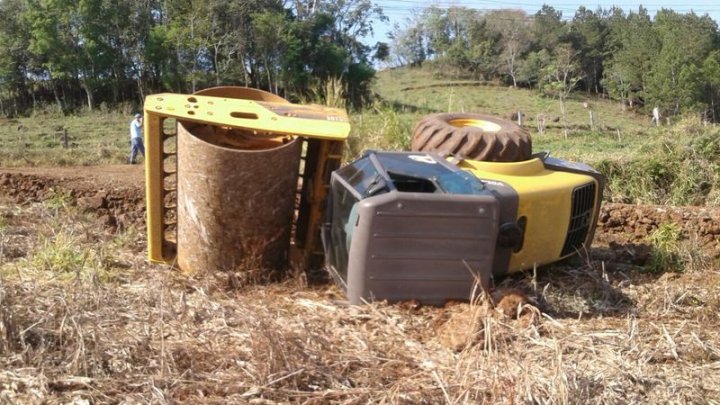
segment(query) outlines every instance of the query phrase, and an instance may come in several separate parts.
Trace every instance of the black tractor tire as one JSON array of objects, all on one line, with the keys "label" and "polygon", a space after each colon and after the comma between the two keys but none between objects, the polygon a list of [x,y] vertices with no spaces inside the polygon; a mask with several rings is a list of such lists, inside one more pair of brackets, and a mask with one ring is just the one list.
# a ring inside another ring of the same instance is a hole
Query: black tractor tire
[{"label": "black tractor tire", "polygon": [[484,114],[470,113],[443,113],[426,116],[417,123],[413,131],[410,148],[414,151],[439,153],[445,155],[453,155],[466,159],[499,162],[516,162],[530,159],[532,154],[532,144],[529,132],[511,121]]}]

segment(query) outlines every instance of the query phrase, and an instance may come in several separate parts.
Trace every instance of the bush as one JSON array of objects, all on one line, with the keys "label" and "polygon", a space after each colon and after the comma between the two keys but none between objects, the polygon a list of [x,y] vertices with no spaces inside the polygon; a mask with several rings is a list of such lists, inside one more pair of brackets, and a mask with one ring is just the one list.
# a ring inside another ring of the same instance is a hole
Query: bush
[{"label": "bush", "polygon": [[42,245],[42,249],[35,254],[32,260],[33,265],[40,269],[47,271],[64,274],[71,273],[80,273],[84,268],[87,258],[87,252],[82,252],[77,249],[77,241],[75,237],[69,233],[65,232],[59,232],[52,237],[44,239]]},{"label": "bush", "polygon": [[629,203],[683,205],[701,205],[718,206],[720,202],[720,188],[720,142],[716,133],[706,133],[693,139],[686,145],[665,144],[662,150],[647,151],[647,153],[635,159],[627,161],[622,157],[615,159],[604,159],[594,165],[608,180],[605,198],[611,201]]},{"label": "bush", "polygon": [[683,263],[680,258],[679,247],[679,242],[681,234],[681,228],[676,224],[661,224],[657,230],[648,237],[652,250],[650,260],[647,269],[652,272],[681,271]]}]

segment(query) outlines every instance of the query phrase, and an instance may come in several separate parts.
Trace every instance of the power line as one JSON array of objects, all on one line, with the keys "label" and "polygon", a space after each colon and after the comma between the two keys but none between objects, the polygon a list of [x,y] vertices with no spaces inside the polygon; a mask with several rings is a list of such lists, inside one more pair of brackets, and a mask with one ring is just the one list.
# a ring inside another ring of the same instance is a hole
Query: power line
[{"label": "power line", "polygon": [[[497,11],[516,10],[524,12],[527,16],[516,18],[504,18],[496,15],[492,18],[514,22],[519,21],[530,22],[534,21],[536,12],[541,10],[542,6],[526,2],[509,2],[498,0],[492,0],[438,1],[408,0],[383,0],[376,2],[390,21],[380,22],[375,31],[374,38],[383,31],[390,32],[394,25],[410,22],[414,18],[421,17],[423,12],[432,7],[445,11],[454,8],[463,8],[475,11],[486,15]],[[715,21],[719,21],[720,6],[709,7],[695,3],[693,4],[685,4],[679,9],[675,6],[656,5],[652,6],[615,4],[609,7],[598,5],[594,8],[585,5],[586,10],[594,11],[599,10],[608,11],[614,8],[620,9],[624,13],[637,12],[641,6],[651,14],[657,14],[661,9],[670,10],[680,13],[688,13],[692,12],[699,16],[710,15]],[[574,6],[566,3],[561,6],[553,6],[554,10],[560,12],[562,21],[569,22],[573,20],[581,5]],[[535,11],[527,10],[535,7]]]},{"label": "power line", "polygon": [[[429,1],[407,0],[385,0],[376,2],[380,5],[387,3],[402,3],[396,6],[406,5],[421,8],[426,8],[434,6],[441,8],[458,7],[476,8],[480,5],[485,4],[503,6],[512,5],[542,8],[542,4],[522,2],[508,2],[500,0],[479,0],[467,2],[468,1]],[[678,7],[675,5],[662,5],[650,6],[642,4],[625,4],[615,3],[611,6],[601,8],[609,9],[615,7],[626,9],[635,9],[641,7],[648,9],[656,9]],[[714,11],[720,9],[716,7],[708,7],[710,4],[702,3],[683,3],[681,8],[696,8],[704,11],[704,9]],[[576,9],[583,5],[575,1],[563,4],[550,5],[556,9]],[[593,6],[585,6],[590,10]],[[495,7],[498,8],[507,8],[505,7]],[[718,6],[714,3],[713,6]]]},{"label": "power line", "polygon": [[[542,6],[536,4],[524,2],[508,2],[496,0],[483,0],[472,2],[452,1],[436,2],[432,2],[412,0],[385,0],[376,3],[388,14],[403,16],[408,16],[415,15],[420,11],[433,7],[443,10],[458,7],[481,11],[490,11],[523,8],[535,8],[539,11]],[[709,14],[720,12],[720,6],[708,7],[708,5],[694,4],[682,4],[681,8],[674,6],[667,6],[661,5],[651,6],[641,6],[651,12],[656,13],[662,9],[666,9],[673,10],[677,12],[693,12],[699,15]],[[563,19],[571,19],[580,7],[568,4],[564,4],[559,6],[553,6],[554,9],[568,15],[563,15]],[[599,8],[605,10],[609,10],[616,7],[624,11],[634,11],[640,8],[641,5],[628,5],[616,4],[609,7],[599,6],[595,8],[589,7],[585,8],[589,10],[595,10]],[[482,7],[486,5],[489,7]]]}]

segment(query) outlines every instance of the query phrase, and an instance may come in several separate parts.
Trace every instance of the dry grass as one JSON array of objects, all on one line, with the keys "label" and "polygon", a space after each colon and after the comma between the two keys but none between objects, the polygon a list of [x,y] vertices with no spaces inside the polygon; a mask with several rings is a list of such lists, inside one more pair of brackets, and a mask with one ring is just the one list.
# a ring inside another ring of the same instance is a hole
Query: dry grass
[{"label": "dry grass", "polygon": [[60,285],[3,284],[5,372],[0,375],[6,398],[23,403],[43,399],[71,400],[81,398],[107,403],[123,397],[129,403],[211,402],[294,401],[305,403],[509,403],[522,402],[539,403],[702,402],[718,398],[720,354],[715,333],[690,320],[620,318],[580,320],[544,320],[542,329],[533,326],[523,328],[488,317],[482,319],[487,338],[457,354],[437,344],[428,325],[439,310],[426,309],[415,313],[393,306],[342,307],[332,304],[326,293],[303,290],[292,294],[290,285],[269,287],[237,295],[190,285],[164,274],[124,286]]},{"label": "dry grass", "polygon": [[[4,256],[0,284],[0,403],[304,403],[308,404],[565,403],[717,403],[720,399],[720,298],[717,291],[720,275],[716,270],[658,274],[623,271],[605,272],[601,263],[590,260],[505,280],[500,287],[520,289],[528,293],[544,314],[531,310],[519,318],[479,305],[458,304],[443,308],[418,307],[412,304],[347,306],[336,287],[310,288],[297,276],[279,284],[233,287],[225,276],[191,280],[164,268],[143,263],[142,234],[134,231],[114,236],[93,225],[95,219],[68,208],[38,205],[20,208],[5,205],[0,210],[5,221],[1,229],[4,253],[14,247],[22,251],[18,257]],[[32,264],[54,234],[73,235],[75,250],[89,258],[69,272]],[[459,352],[442,345],[441,331],[458,313],[471,321],[453,328],[467,328],[468,343]]]}]

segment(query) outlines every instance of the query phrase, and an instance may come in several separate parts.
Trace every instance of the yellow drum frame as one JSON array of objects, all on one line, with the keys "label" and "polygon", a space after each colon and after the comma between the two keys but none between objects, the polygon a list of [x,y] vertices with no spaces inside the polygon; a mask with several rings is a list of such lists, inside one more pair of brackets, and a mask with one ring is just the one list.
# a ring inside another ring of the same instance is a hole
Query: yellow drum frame
[{"label": "yellow drum frame", "polygon": [[149,261],[174,265],[176,256],[176,239],[169,237],[168,232],[175,224],[173,219],[167,214],[177,206],[176,196],[172,198],[173,189],[165,180],[176,172],[167,168],[166,161],[175,156],[175,152],[166,148],[166,142],[174,137],[175,133],[166,133],[163,128],[165,119],[174,118],[181,121],[196,122],[224,127],[300,137],[304,143],[298,175],[297,213],[293,227],[294,232],[291,260],[297,265],[307,268],[322,265],[323,253],[320,238],[325,199],[328,193],[330,174],[340,166],[344,144],[350,132],[349,120],[344,110],[312,105],[301,105],[293,104],[276,95],[264,91],[241,87],[218,87],[190,95],[165,93],[147,96],[144,106],[144,127],[146,154],[146,188],[148,255]]}]

